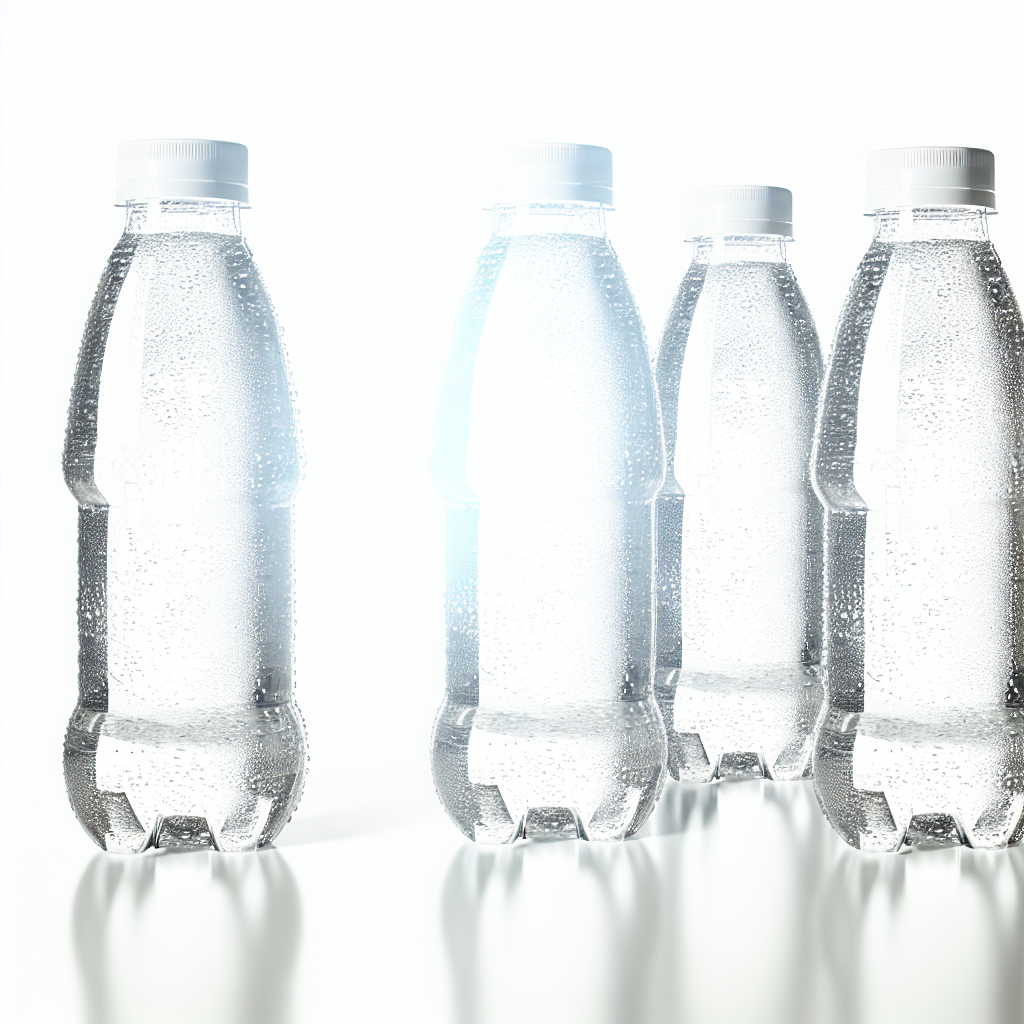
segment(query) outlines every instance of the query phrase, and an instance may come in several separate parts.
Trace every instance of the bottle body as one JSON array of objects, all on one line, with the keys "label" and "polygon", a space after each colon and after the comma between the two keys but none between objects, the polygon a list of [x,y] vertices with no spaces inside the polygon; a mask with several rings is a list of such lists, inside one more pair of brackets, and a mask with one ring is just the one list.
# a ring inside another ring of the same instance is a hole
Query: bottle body
[{"label": "bottle body", "polygon": [[1019,841],[1024,803],[1024,700],[1020,684],[1024,396],[1021,318],[1011,289],[988,237],[984,211],[973,207],[889,210],[876,215],[875,239],[858,270],[841,318],[819,412],[814,459],[815,486],[826,511],[825,648],[827,703],[817,738],[814,762],[816,788],[828,819],[850,845],[866,850],[897,850],[904,842],[996,847]]},{"label": "bottle body", "polygon": [[669,317],[658,356],[656,378],[665,431],[668,474],[657,504],[657,694],[669,737],[669,768],[676,779],[705,782],[721,776],[751,775],[789,781],[809,775],[813,729],[823,696],[820,677],[821,511],[810,484],[808,466],[822,362],[814,325],[785,254],[784,240],[775,235],[697,238],[693,260]]},{"label": "bottle body", "polygon": [[598,203],[558,203],[497,207],[495,234],[481,257],[460,314],[443,384],[433,463],[434,479],[447,505],[447,688],[434,728],[431,754],[435,785],[448,814],[466,835],[481,842],[510,842],[518,836],[577,835],[592,839],[620,839],[642,825],[660,793],[665,771],[665,736],[652,691],[652,504],[663,474],[663,450],[646,348],[633,300],[603,230],[603,210]]},{"label": "bottle body", "polygon": [[291,699],[292,596],[291,502],[302,472],[287,366],[269,298],[238,227],[238,205],[211,201],[152,200],[129,204],[126,230],[109,261],[90,313],[73,389],[64,459],[65,479],[79,503],[79,698],[65,742],[65,775],[72,806],[86,830],[103,849],[129,853],[155,846],[211,846],[225,850],[251,849],[271,841],[284,825],[301,796],[306,757],[303,726]]}]

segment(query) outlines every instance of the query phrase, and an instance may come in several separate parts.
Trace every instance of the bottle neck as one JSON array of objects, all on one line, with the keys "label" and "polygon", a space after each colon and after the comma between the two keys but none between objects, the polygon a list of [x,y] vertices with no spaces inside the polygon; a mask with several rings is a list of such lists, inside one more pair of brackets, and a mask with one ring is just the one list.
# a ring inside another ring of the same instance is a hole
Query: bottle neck
[{"label": "bottle neck", "polygon": [[240,203],[219,200],[191,199],[164,199],[135,200],[127,202],[125,232],[132,234],[181,232],[193,232],[214,233],[241,236]]},{"label": "bottle neck", "polygon": [[549,234],[570,234],[606,237],[605,205],[595,202],[560,202],[556,203],[535,203],[495,204],[494,209],[494,235],[505,236]]},{"label": "bottle neck", "polygon": [[875,211],[874,216],[874,242],[893,242],[947,239],[988,240],[987,209],[973,206],[944,206],[929,208],[906,208]]},{"label": "bottle neck", "polygon": [[693,263],[716,264],[747,262],[782,263],[787,262],[785,237],[778,235],[717,235],[713,236],[699,236],[693,239]]}]

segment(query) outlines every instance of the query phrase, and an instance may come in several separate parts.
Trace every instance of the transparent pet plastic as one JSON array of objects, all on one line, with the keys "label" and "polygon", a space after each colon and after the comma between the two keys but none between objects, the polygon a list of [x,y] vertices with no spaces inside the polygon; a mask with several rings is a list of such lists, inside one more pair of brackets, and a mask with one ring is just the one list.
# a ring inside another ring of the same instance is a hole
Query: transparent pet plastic
[{"label": "transparent pet plastic", "polygon": [[659,796],[665,775],[666,737],[652,690],[652,506],[664,473],[662,441],[643,331],[628,286],[605,236],[603,207],[594,202],[497,206],[494,235],[481,256],[460,313],[442,389],[433,466],[434,479],[447,504],[447,689],[432,735],[434,785],[451,819],[471,839],[504,844],[520,836],[620,840],[643,824]]},{"label": "transparent pet plastic", "polygon": [[694,257],[669,316],[658,355],[656,378],[664,424],[669,473],[657,503],[657,645],[656,690],[669,737],[669,768],[674,778],[694,782],[747,774],[785,781],[809,777],[814,725],[824,696],[820,677],[822,512],[810,484],[809,463],[816,400],[821,378],[821,356],[813,321],[785,254],[785,239],[774,235],[739,235],[696,238]]},{"label": "transparent pet plastic", "polygon": [[64,458],[65,479],[79,503],[79,700],[65,736],[64,770],[72,807],[88,834],[105,850],[128,853],[158,847],[210,846],[227,851],[252,849],[270,842],[287,821],[301,795],[306,757],[303,725],[292,700],[292,501],[302,470],[287,365],[270,301],[240,231],[238,204],[218,201],[152,200],[128,203],[126,230],[108,262],[89,315],[73,388]]},{"label": "transparent pet plastic", "polygon": [[860,265],[840,320],[819,413],[814,458],[815,487],[826,509],[826,702],[814,752],[816,791],[829,820],[848,843],[863,850],[894,851],[904,844],[1000,847],[1020,841],[1024,803],[1024,692],[1022,688],[1022,537],[1024,533],[1024,375],[1021,315],[988,234],[985,211],[971,206],[879,211],[873,242]]}]

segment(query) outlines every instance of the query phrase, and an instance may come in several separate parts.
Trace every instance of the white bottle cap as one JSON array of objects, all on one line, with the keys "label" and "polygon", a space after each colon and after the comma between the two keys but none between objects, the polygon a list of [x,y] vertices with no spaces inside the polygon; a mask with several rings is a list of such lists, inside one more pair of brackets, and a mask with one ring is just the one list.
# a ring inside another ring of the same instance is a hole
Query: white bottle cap
[{"label": "white bottle cap", "polygon": [[155,198],[196,198],[219,199],[248,204],[248,155],[246,146],[238,143],[196,139],[154,139],[123,142],[119,145],[117,155],[117,204],[123,204],[132,200]]},{"label": "white bottle cap", "polygon": [[980,206],[995,209],[994,176],[994,154],[988,150],[962,147],[910,147],[881,150],[870,153],[867,158],[867,206],[869,214],[881,209],[954,205]]},{"label": "white bottle cap", "polygon": [[560,143],[556,144],[524,144],[496,147],[494,155],[493,196],[496,203],[585,201],[602,203],[609,206],[612,202],[612,154],[607,148],[589,145]]},{"label": "white bottle cap", "polygon": [[771,186],[700,187],[687,190],[685,230],[690,238],[720,235],[764,234],[792,238],[792,194],[788,189]]}]

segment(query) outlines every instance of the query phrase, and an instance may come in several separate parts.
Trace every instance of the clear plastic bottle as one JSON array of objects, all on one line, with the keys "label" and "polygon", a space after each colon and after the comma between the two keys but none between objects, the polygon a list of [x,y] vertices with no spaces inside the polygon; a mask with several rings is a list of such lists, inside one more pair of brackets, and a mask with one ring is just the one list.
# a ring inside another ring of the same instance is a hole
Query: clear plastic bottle
[{"label": "clear plastic bottle", "polygon": [[859,268],[842,313],[819,411],[814,457],[815,487],[826,509],[825,675],[827,699],[815,747],[814,772],[818,796],[831,823],[848,843],[863,850],[892,851],[907,843],[999,847],[1020,841],[1024,803],[1024,693],[1022,689],[1022,537],[1024,533],[1024,331],[1016,302],[987,232],[987,213],[994,205],[994,159],[985,149],[914,148],[881,151],[868,157],[869,208],[874,214],[874,239]]},{"label": "clear plastic bottle", "polygon": [[759,186],[691,190],[687,197],[688,232],[694,240],[694,257],[668,318],[657,360],[656,380],[664,424],[669,473],[657,503],[657,617],[656,690],[669,738],[669,770],[675,778],[699,783],[726,776],[762,776],[782,781],[808,777],[814,726],[824,696],[819,674],[821,627],[821,509],[813,493],[808,469],[816,403],[821,377],[821,356],[814,324],[785,253],[792,227],[792,197],[787,189]]},{"label": "clear plastic bottle", "polygon": [[198,140],[149,140],[122,144],[118,154],[118,200],[127,206],[126,228],[105,269],[87,322],[71,400],[64,460],[65,479],[79,503],[79,700],[66,734],[64,768],[71,805],[88,834],[108,852],[137,852],[149,847],[211,846],[228,851],[251,849],[271,841],[287,821],[301,796],[306,758],[303,725],[291,698],[292,577],[290,504],[302,474],[288,370],[271,303],[240,230],[239,209],[247,203],[247,149],[239,144]]},{"label": "clear plastic bottle", "polygon": [[664,473],[663,448],[646,346],[635,304],[605,232],[605,211],[611,200],[611,153],[597,146],[527,145],[503,149],[494,234],[481,256],[460,313],[443,383],[433,462],[434,481],[447,503],[447,690],[432,733],[432,766],[436,789],[450,817],[468,837],[485,842],[510,842],[520,836],[620,840],[643,824],[660,794],[665,772],[665,733],[652,691],[652,505]]}]

